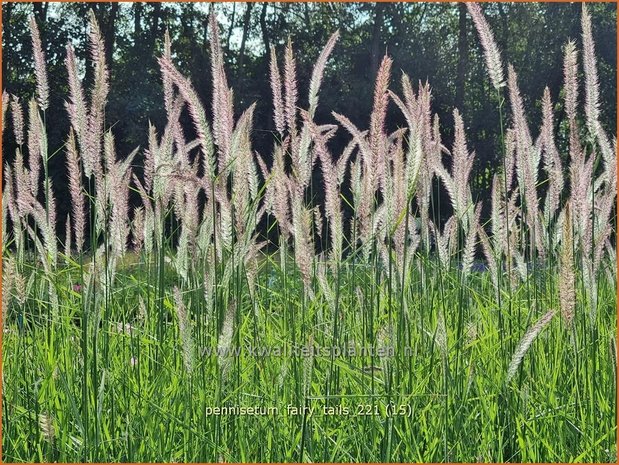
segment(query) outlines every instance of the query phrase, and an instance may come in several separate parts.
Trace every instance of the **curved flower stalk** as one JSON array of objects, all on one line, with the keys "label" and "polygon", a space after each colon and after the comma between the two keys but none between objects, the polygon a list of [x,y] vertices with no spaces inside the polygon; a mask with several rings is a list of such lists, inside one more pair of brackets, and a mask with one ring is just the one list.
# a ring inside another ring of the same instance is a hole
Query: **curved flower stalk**
[{"label": "curved flower stalk", "polygon": [[508,368],[506,378],[506,383],[508,383],[515,375],[522,362],[523,359],[532,344],[541,332],[549,325],[556,313],[553,309],[545,314],[533,325],[529,328],[519,343],[513,355]]}]

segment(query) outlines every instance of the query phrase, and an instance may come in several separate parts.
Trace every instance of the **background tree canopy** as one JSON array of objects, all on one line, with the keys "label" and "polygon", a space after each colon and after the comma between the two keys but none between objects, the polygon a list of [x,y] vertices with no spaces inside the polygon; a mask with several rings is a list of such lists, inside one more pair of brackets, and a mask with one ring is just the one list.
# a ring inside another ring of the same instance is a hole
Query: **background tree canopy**
[{"label": "background tree canopy", "polygon": [[[161,80],[156,58],[162,54],[164,29],[170,30],[174,58],[180,70],[191,79],[204,102],[210,102],[211,85],[207,19],[210,8],[217,8],[229,82],[235,92],[235,109],[239,113],[257,101],[253,146],[268,160],[273,138],[271,91],[268,79],[269,47],[274,45],[280,57],[289,36],[293,42],[297,58],[301,106],[306,106],[307,90],[314,61],[331,33],[339,28],[341,37],[328,64],[315,121],[333,124],[332,110],[345,115],[361,127],[366,127],[371,109],[374,81],[381,58],[387,52],[394,60],[393,90],[399,90],[399,69],[415,80],[428,81],[433,89],[433,109],[439,114],[446,145],[450,143],[454,106],[463,113],[469,144],[477,153],[473,176],[473,197],[486,197],[492,174],[500,160],[497,98],[486,74],[481,47],[472,21],[462,3],[245,3],[207,4],[183,3],[3,3],[3,86],[8,92],[28,100],[34,93],[33,59],[27,20],[33,13],[38,23],[46,52],[52,97],[47,115],[50,154],[56,153],[49,165],[59,200],[60,218],[65,216],[64,144],[69,125],[64,103],[68,93],[67,74],[64,64],[66,42],[73,42],[88,87],[93,78],[86,47],[88,9],[93,9],[104,34],[111,75],[110,101],[107,108],[106,127],[113,127],[118,153],[124,156],[137,146],[146,146],[149,120],[160,130],[166,124]],[[498,3],[482,5],[506,61],[513,64],[519,76],[519,83],[534,128],[538,127],[541,110],[539,102],[547,84],[559,113],[554,123],[560,128],[566,125],[562,96],[562,46],[571,38],[580,43],[580,5],[563,3]],[[601,122],[613,134],[616,120],[616,3],[591,4],[601,89]],[[392,130],[403,124],[403,118],[392,104],[387,123]],[[12,136],[7,137],[4,154],[8,159],[14,155]],[[350,136],[340,130],[333,144],[344,144]],[[186,129],[191,133],[191,123],[185,114]],[[564,148],[567,140],[559,138],[559,149]]]}]

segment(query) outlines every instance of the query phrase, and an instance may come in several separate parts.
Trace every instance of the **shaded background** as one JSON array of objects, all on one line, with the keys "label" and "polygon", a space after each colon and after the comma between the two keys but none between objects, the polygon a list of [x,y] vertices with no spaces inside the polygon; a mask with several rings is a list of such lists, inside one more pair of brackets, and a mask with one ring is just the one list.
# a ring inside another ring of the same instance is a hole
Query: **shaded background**
[{"label": "shaded background", "polygon": [[[64,142],[70,128],[63,101],[68,98],[67,72],[64,66],[65,44],[71,40],[76,50],[87,88],[93,77],[86,46],[88,9],[93,8],[105,38],[111,82],[105,127],[113,127],[119,156],[124,156],[137,146],[146,147],[148,120],[160,130],[166,125],[161,81],[156,59],[162,52],[164,30],[170,30],[174,59],[182,73],[190,77],[210,114],[210,75],[208,13],[213,6],[218,13],[229,84],[234,88],[236,116],[256,100],[254,148],[269,161],[273,138],[271,91],[268,79],[269,45],[275,46],[281,58],[288,35],[293,41],[297,60],[301,107],[307,107],[307,92],[313,64],[331,33],[339,28],[341,37],[326,68],[316,120],[321,123],[334,123],[331,110],[347,115],[359,127],[368,128],[376,70],[385,52],[395,59],[391,88],[400,94],[399,73],[406,72],[414,82],[428,80],[433,90],[433,109],[440,117],[444,143],[450,147],[453,121],[452,110],[457,106],[463,114],[469,146],[477,155],[472,175],[473,199],[488,199],[492,174],[500,162],[496,93],[489,82],[478,37],[463,3],[230,3],[226,4],[162,3],[3,3],[2,70],[4,89],[26,100],[34,95],[33,61],[27,18],[33,13],[39,25],[48,62],[51,100],[46,116],[51,158],[49,171],[54,180],[61,222],[70,209],[66,188]],[[545,85],[549,86],[556,111],[555,124],[559,132],[558,147],[566,157],[566,121],[562,98],[562,47],[570,37],[580,46],[580,4],[559,3],[497,3],[481,5],[500,47],[504,61],[515,64],[533,135],[537,137],[541,112],[540,101]],[[601,88],[601,120],[604,128],[614,135],[616,124],[616,3],[590,4]],[[12,160],[14,147],[10,117],[3,144],[4,162]],[[390,130],[404,124],[404,119],[391,103],[387,123]],[[351,138],[341,129],[333,141],[334,154]],[[193,131],[187,114],[182,117],[189,138]],[[315,170],[315,182],[321,182],[319,170]]]}]

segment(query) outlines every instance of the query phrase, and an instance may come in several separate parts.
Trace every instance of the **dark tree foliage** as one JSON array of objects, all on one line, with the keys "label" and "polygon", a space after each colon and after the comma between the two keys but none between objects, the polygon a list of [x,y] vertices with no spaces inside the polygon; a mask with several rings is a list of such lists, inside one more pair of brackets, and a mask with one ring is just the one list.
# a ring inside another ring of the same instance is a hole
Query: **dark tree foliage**
[{"label": "dark tree foliage", "polygon": [[[171,31],[174,58],[182,72],[191,79],[208,109],[211,84],[207,17],[210,7],[218,11],[229,82],[234,89],[237,114],[257,101],[253,145],[268,161],[273,131],[271,92],[268,79],[268,46],[273,45],[281,56],[289,36],[297,53],[301,106],[305,106],[313,63],[331,33],[339,28],[341,36],[327,67],[316,118],[320,123],[334,123],[331,111],[344,114],[361,127],[367,126],[372,103],[373,87],[378,64],[385,52],[395,60],[391,87],[399,92],[400,69],[414,80],[428,81],[433,89],[433,109],[439,114],[448,146],[454,106],[461,107],[471,147],[477,154],[473,175],[474,198],[487,198],[492,173],[500,160],[497,98],[486,74],[481,47],[471,19],[458,4],[449,3],[298,3],[218,4],[170,3],[3,3],[3,88],[25,100],[34,94],[33,64],[27,19],[33,14],[40,27],[48,63],[51,100],[46,116],[51,157],[50,170],[57,193],[61,219],[68,210],[64,169],[64,145],[69,126],[64,104],[68,94],[67,75],[64,63],[66,42],[73,42],[87,86],[92,77],[86,46],[88,9],[93,9],[105,38],[111,73],[110,99],[107,107],[106,128],[113,127],[119,154],[125,155],[138,146],[146,146],[149,120],[160,130],[166,124],[160,74],[156,59],[162,52],[164,30]],[[562,100],[562,46],[571,38],[580,41],[580,4],[559,3],[495,3],[482,5],[506,61],[513,64],[519,75],[519,83],[528,108],[533,110],[531,127],[539,127],[540,101],[546,84],[559,111],[555,124],[566,126]],[[600,82],[602,125],[612,133],[616,125],[616,5],[612,3],[591,4]],[[400,114],[391,104],[387,123],[392,130],[404,123]],[[15,153],[10,128],[5,133],[5,162]],[[344,145],[350,136],[340,130],[332,143]],[[187,134],[192,134],[189,118],[184,114]]]}]

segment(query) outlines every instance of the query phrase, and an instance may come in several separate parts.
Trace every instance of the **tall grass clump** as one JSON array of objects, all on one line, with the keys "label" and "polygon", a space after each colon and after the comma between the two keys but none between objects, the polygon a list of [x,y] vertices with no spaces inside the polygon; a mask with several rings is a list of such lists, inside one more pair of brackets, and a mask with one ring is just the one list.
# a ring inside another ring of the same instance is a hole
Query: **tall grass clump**
[{"label": "tall grass clump", "polygon": [[[420,462],[459,461],[609,462],[616,460],[616,137],[607,133],[599,119],[599,87],[591,20],[585,3],[582,9],[582,50],[571,40],[564,48],[564,91],[560,99],[547,89],[539,98],[543,117],[539,128],[532,127],[514,67],[505,63],[479,5],[467,4],[484,52],[500,125],[500,158],[488,200],[473,197],[471,179],[476,157],[459,108],[446,123],[433,112],[431,84],[392,77],[393,60],[386,55],[379,65],[367,127],[356,127],[349,116],[333,112],[330,122],[317,120],[320,89],[340,33],[333,33],[315,62],[308,90],[299,86],[294,45],[289,38],[282,57],[271,48],[269,72],[274,126],[272,154],[259,154],[252,145],[255,103],[238,112],[227,79],[216,14],[209,17],[212,100],[204,103],[188,78],[178,69],[169,35],[165,34],[160,66],[166,122],[161,128],[149,123],[147,147],[117,154],[113,129],[105,117],[110,81],[104,41],[93,13],[89,20],[89,60],[94,76],[90,89],[83,87],[73,46],[66,45],[69,126],[63,148],[50,154],[46,114],[50,101],[45,56],[35,21],[31,21],[36,93],[28,103],[2,93],[3,131],[10,126],[17,149],[3,170],[3,349],[2,450],[6,461],[174,461],[315,461]],[[68,183],[72,208],[63,222],[57,218],[54,181]],[[554,116],[558,105],[566,110],[568,148],[561,152]],[[51,156],[65,156],[66,178],[53,181],[48,170]],[[406,124],[393,131],[386,126],[389,105],[396,106]],[[340,152],[331,141],[339,131],[349,139]],[[446,147],[442,135],[448,126],[454,142]]]}]

